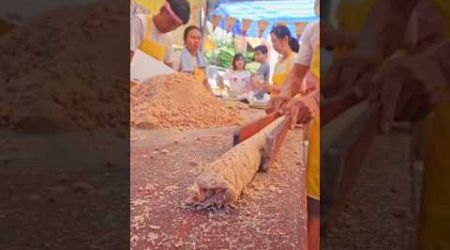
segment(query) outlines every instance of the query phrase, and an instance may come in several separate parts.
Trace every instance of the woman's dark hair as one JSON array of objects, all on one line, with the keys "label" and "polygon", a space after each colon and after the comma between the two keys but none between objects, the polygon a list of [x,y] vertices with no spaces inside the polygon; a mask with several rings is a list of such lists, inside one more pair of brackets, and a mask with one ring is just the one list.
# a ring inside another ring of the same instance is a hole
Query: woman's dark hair
[{"label": "woman's dark hair", "polygon": [[236,70],[237,66],[236,68],[236,61],[238,60],[242,60],[244,61],[244,65],[243,67],[245,70],[245,66],[246,64],[244,56],[240,53],[239,53],[235,54],[235,55],[232,62],[232,66],[233,70]]},{"label": "woman's dark hair", "polygon": [[198,27],[194,25],[191,25],[187,27],[184,31],[183,38],[185,42],[186,40],[188,35],[190,31],[194,30],[198,30],[201,34],[201,29]]},{"label": "woman's dark hair", "polygon": [[278,25],[273,27],[270,33],[275,35],[277,38],[282,39],[286,38],[287,36],[289,43],[290,49],[297,53],[299,51],[299,47],[298,40],[294,37],[291,36],[291,33],[287,26],[282,25]]},{"label": "woman's dark hair", "polygon": [[268,53],[268,49],[267,46],[263,45],[260,45],[255,48],[255,52],[258,51],[263,54],[267,54]]},{"label": "woman's dark hair", "polygon": [[177,16],[182,20],[183,24],[185,24],[189,21],[190,15],[190,6],[188,1],[186,0],[167,0],[171,8],[176,15]]}]

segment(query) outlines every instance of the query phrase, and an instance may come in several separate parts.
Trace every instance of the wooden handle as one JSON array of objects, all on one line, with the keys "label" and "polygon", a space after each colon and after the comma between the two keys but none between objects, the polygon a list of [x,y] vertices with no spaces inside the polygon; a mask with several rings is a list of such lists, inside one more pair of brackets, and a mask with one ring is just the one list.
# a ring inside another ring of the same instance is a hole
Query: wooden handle
[{"label": "wooden handle", "polygon": [[238,130],[234,132],[233,139],[233,144],[234,146],[244,141],[260,131],[262,129],[268,125],[281,116],[282,115],[278,112],[274,112],[270,114],[255,121],[249,123],[245,125]]}]

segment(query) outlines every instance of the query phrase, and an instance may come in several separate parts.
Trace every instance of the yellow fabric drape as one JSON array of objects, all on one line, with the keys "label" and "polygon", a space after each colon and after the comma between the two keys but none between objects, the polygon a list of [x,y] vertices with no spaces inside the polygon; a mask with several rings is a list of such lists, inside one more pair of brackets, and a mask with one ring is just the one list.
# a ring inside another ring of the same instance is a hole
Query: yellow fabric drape
[{"label": "yellow fabric drape", "polygon": [[320,42],[316,47],[314,51],[314,52],[311,65],[311,71],[314,76],[320,81]]},{"label": "yellow fabric drape", "polygon": [[[339,29],[345,32],[353,33],[357,33],[361,32],[370,12],[374,6],[376,0],[350,1],[343,0],[340,5],[338,10],[339,22]],[[353,48],[350,46],[339,46],[334,49],[334,55],[338,58],[349,53]]]},{"label": "yellow fabric drape", "polygon": [[155,14],[158,12],[165,0],[131,0],[145,8],[149,10],[151,12],[149,13]]},{"label": "yellow fabric drape", "polygon": [[[450,208],[450,175],[450,156],[449,152],[450,146],[450,103],[445,103],[436,108],[431,123],[431,134],[427,141],[428,151],[426,155],[425,164],[424,187],[423,193],[424,197],[421,224],[421,230],[420,249],[449,249],[450,245],[450,231],[447,229],[450,224],[450,218],[449,214]],[[444,24],[444,34],[447,40],[450,39],[450,8],[447,0],[432,0],[443,18]]]},{"label": "yellow fabric drape", "polygon": [[[320,116],[316,114],[315,117],[310,125],[311,127],[310,142],[308,150],[307,167],[307,192],[308,196],[315,199],[320,200]],[[320,75],[320,45],[317,45],[314,51],[313,59],[311,65],[310,74],[306,77],[312,77],[319,87]]]},{"label": "yellow fabric drape", "polygon": [[152,18],[151,16],[147,16],[146,22],[146,30],[144,36],[144,38],[139,47],[140,50],[149,55],[153,57],[159,61],[164,61],[165,56],[166,52],[166,47],[151,40],[151,26]]},{"label": "yellow fabric drape", "polygon": [[364,25],[369,14],[377,0],[352,1],[343,0],[340,5],[338,10],[339,20],[339,28],[344,31],[349,32],[360,32]]},{"label": "yellow fabric drape", "polygon": [[434,3],[438,10],[444,18],[443,17],[444,35],[448,38],[450,38],[450,8],[448,0],[433,0]]},{"label": "yellow fabric drape", "polygon": [[206,77],[205,70],[201,68],[197,67],[194,70],[193,74],[197,81],[201,82],[202,84],[206,79]]}]

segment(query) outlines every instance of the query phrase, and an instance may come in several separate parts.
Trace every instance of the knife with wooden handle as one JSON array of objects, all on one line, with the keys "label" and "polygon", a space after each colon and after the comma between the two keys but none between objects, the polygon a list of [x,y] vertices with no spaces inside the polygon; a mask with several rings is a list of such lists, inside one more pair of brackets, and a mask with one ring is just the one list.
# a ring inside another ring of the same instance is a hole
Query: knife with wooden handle
[{"label": "knife with wooden handle", "polygon": [[233,133],[233,144],[234,146],[244,141],[260,131],[262,129],[274,121],[278,118],[282,116],[280,112],[274,112],[261,118],[257,120],[251,122],[243,126]]}]

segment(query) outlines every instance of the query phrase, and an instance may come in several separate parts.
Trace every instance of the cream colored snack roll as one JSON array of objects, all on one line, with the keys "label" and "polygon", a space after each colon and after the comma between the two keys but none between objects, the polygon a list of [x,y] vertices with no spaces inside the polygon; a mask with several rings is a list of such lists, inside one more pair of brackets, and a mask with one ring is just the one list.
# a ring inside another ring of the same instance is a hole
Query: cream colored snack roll
[{"label": "cream colored snack roll", "polygon": [[261,158],[263,154],[267,136],[279,124],[284,120],[284,117],[280,117],[255,135],[234,147],[221,156],[216,160],[205,165],[203,173],[196,179],[194,184],[188,189],[188,203],[199,205],[203,207],[214,206],[212,205],[221,206],[236,202],[244,188],[249,184],[257,172],[261,163]]}]

